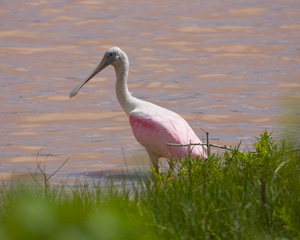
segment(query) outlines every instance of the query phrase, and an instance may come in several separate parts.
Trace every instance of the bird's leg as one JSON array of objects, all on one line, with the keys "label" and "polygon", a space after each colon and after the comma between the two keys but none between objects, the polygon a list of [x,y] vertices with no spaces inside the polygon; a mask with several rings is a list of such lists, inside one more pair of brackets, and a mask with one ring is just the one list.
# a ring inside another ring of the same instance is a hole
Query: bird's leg
[{"label": "bird's leg", "polygon": [[168,160],[169,167],[171,170],[174,166],[173,161]]},{"label": "bird's leg", "polygon": [[158,163],[159,161],[159,156],[155,153],[146,149],[150,158],[151,161],[155,169],[155,172],[158,173],[159,173]]}]

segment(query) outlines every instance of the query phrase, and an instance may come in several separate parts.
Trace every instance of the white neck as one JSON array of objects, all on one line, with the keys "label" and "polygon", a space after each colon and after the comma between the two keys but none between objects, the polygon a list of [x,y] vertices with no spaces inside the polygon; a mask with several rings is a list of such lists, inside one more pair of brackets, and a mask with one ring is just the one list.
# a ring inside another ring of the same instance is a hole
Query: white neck
[{"label": "white neck", "polygon": [[127,115],[129,115],[132,110],[134,110],[137,105],[137,103],[138,99],[134,98],[130,93],[127,86],[127,81],[129,69],[129,62],[126,55],[121,64],[114,65],[116,73],[116,83],[115,87],[117,98],[120,104],[124,110]]}]

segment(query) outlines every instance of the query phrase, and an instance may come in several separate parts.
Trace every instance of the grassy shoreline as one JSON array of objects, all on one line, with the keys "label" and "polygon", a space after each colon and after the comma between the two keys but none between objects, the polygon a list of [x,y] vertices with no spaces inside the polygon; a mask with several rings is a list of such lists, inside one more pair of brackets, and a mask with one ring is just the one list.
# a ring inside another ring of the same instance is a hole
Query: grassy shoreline
[{"label": "grassy shoreline", "polygon": [[198,159],[187,158],[176,164],[174,169],[160,174],[150,171],[148,179],[139,179],[129,187],[124,183],[121,187],[112,182],[104,187],[97,183],[91,188],[87,186],[70,187],[62,185],[52,186],[46,184],[42,187],[38,185],[25,186],[20,183],[3,183],[0,189],[0,239],[159,239],[300,239],[300,151],[285,141],[275,142],[268,133],[264,132],[255,142],[253,152],[241,152],[236,148],[219,155],[213,154],[206,162]]}]

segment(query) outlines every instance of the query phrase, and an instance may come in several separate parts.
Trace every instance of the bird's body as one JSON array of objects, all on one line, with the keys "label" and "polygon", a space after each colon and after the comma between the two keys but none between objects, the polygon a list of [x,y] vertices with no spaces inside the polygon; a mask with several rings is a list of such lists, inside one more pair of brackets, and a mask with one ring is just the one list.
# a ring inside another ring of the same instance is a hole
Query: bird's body
[{"label": "bird's body", "polygon": [[114,66],[116,73],[116,94],[119,102],[125,112],[129,117],[130,124],[134,135],[138,142],[145,147],[156,170],[158,171],[158,161],[160,157],[177,159],[189,155],[193,157],[198,156],[202,158],[207,157],[203,147],[199,145],[191,147],[192,146],[167,146],[168,143],[180,144],[201,143],[200,139],[196,135],[187,122],[180,116],[176,113],[151,103],[133,97],[128,91],[127,82],[129,67],[129,62],[127,56],[122,50],[117,47],[115,47],[108,50],[105,54],[101,62],[89,78],[79,85],[71,92],[70,97],[75,96],[85,83],[87,83],[90,79],[107,66],[110,65]]}]

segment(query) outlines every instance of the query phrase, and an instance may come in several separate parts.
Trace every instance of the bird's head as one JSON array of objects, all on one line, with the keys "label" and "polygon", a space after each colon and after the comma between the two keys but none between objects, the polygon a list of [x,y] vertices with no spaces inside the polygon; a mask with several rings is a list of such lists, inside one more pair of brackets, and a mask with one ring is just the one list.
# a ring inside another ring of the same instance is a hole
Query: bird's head
[{"label": "bird's head", "polygon": [[103,58],[100,63],[88,78],[81,83],[75,88],[74,88],[70,94],[70,98],[74,97],[85,84],[96,75],[105,68],[110,65],[115,66],[113,67],[117,68],[122,65],[124,65],[125,62],[129,62],[128,61],[126,54],[119,48],[117,47],[113,47],[106,51],[106,52],[103,57]]}]

